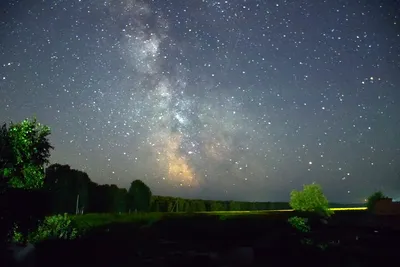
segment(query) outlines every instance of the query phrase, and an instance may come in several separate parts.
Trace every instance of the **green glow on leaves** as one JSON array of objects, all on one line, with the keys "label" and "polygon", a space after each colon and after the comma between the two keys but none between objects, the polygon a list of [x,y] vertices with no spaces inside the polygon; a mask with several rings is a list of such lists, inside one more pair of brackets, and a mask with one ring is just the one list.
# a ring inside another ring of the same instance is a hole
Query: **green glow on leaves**
[{"label": "green glow on leaves", "polygon": [[8,129],[4,124],[2,128],[0,144],[1,144],[3,149],[9,153],[0,155],[0,162],[4,166],[0,166],[0,172],[11,187],[28,189],[39,188],[43,186],[44,173],[43,172],[43,164],[48,163],[48,159],[50,156],[50,150],[53,149],[48,140],[48,136],[50,135],[50,128],[39,123],[38,123],[34,117],[32,120],[26,119],[19,123],[11,123]]}]

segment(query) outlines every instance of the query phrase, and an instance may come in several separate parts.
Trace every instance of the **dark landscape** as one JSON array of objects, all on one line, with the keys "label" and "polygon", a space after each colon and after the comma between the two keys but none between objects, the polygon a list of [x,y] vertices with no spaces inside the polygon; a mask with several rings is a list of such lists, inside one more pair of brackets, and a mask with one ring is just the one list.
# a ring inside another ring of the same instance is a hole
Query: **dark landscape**
[{"label": "dark landscape", "polygon": [[5,266],[65,266],[226,266],[253,266],[298,264],[304,266],[371,266],[378,264],[400,263],[396,257],[397,241],[400,236],[400,204],[378,191],[369,196],[363,204],[347,204],[329,203],[320,185],[315,182],[304,186],[302,190],[292,190],[288,202],[254,202],[190,199],[153,195],[150,187],[140,180],[133,180],[128,189],[93,182],[85,172],[73,169],[69,165],[53,164],[43,168],[53,148],[46,137],[50,135],[49,127],[39,124],[34,117],[18,123],[4,124],[0,133],[2,176],[1,184],[2,260]]},{"label": "dark landscape", "polygon": [[[380,218],[372,216],[364,211],[343,211],[335,213],[327,225],[317,222],[310,233],[299,233],[287,223],[287,218],[294,212],[273,212],[254,215],[229,215],[225,220],[216,215],[172,215],[149,226],[130,223],[110,224],[96,230],[81,239],[72,241],[45,241],[37,247],[39,266],[51,266],[55,260],[62,258],[59,266],[186,266],[288,266],[292,264],[303,266],[374,266],[384,264],[400,264],[397,256],[399,231],[388,227],[380,227]],[[247,248],[251,248],[253,254],[249,264],[245,252]],[[307,239],[312,240],[313,244],[302,244],[302,240]]]}]

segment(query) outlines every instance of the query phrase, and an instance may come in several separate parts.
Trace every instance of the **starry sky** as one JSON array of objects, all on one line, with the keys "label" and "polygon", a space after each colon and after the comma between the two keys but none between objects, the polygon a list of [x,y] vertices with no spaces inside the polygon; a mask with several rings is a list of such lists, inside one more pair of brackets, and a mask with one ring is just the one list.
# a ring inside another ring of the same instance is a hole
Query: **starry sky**
[{"label": "starry sky", "polygon": [[248,201],[287,201],[291,190],[314,181],[321,184],[329,200],[340,202],[361,202],[376,189],[394,197],[400,195],[400,1],[335,1],[185,0],[175,1],[103,0],[9,1],[0,3],[0,122],[18,121],[34,115],[52,129],[51,142],[55,147],[50,160],[87,172],[93,181],[127,187],[132,180],[141,179],[150,186],[155,194],[211,199],[230,199]]}]

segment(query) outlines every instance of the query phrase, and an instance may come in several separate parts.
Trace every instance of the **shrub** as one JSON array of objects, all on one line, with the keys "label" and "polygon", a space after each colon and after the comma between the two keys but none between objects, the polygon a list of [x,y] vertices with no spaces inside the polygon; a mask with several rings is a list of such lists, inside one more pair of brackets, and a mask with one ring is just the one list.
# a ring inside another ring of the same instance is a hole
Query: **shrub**
[{"label": "shrub", "polygon": [[383,199],[387,199],[388,197],[384,195],[381,191],[378,191],[374,193],[369,197],[368,196],[367,203],[367,209],[368,211],[372,211],[375,205],[379,200]]},{"label": "shrub", "polygon": [[17,224],[14,224],[12,231],[12,238],[13,242],[18,243],[24,243],[25,241],[24,235],[19,230],[19,228]]},{"label": "shrub", "polygon": [[[74,239],[78,237],[78,231],[73,225],[71,220],[67,214],[61,215],[50,216],[46,217],[36,230],[28,234],[28,241],[33,244],[46,239]],[[18,241],[22,236],[17,227],[14,228],[13,237],[14,241],[18,242]]]},{"label": "shrub", "polygon": [[310,232],[310,227],[308,224],[308,220],[307,218],[297,217],[299,216],[295,216],[288,219],[289,224],[291,224],[291,226],[298,230],[298,231],[306,233],[306,232]]},{"label": "shrub", "polygon": [[323,194],[321,186],[316,184],[311,184],[309,185],[304,185],[303,190],[299,191],[293,190],[290,196],[290,205],[295,211],[310,212],[317,213],[317,214],[328,217],[334,213],[330,210],[327,198]]}]

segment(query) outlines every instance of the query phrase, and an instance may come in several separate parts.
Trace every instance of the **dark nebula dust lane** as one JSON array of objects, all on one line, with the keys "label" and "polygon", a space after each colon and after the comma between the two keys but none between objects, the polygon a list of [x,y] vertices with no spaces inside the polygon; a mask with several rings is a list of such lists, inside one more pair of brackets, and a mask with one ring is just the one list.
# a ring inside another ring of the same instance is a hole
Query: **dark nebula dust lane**
[{"label": "dark nebula dust lane", "polygon": [[36,115],[39,121],[50,126],[52,130],[51,142],[55,147],[51,160],[87,172],[93,181],[126,187],[134,179],[141,179],[151,187],[155,194],[214,199],[230,199],[250,201],[272,201],[287,200],[291,190],[314,181],[320,183],[330,200],[342,202],[359,202],[376,190],[383,190],[393,197],[400,196],[400,8],[399,2],[375,1],[238,1],[160,1],[109,0],[101,1],[6,1],[1,4],[0,37],[0,122],[17,121]]}]

